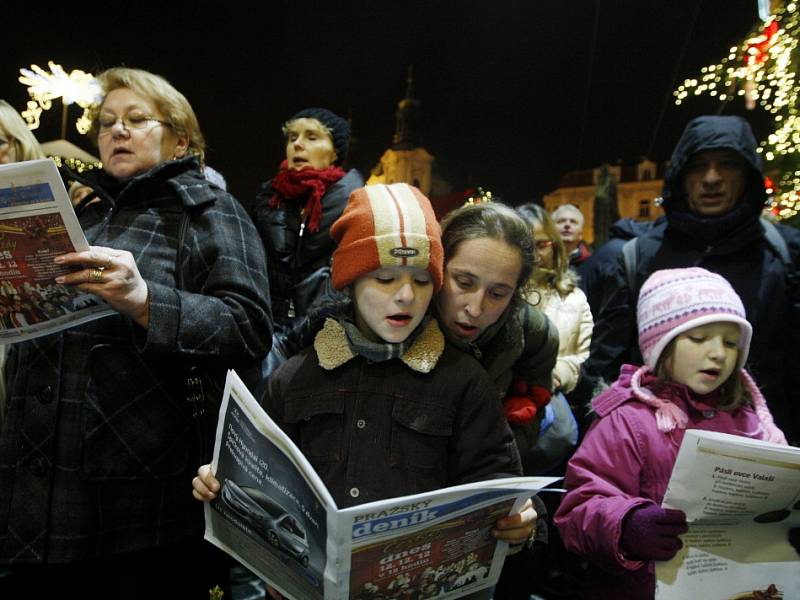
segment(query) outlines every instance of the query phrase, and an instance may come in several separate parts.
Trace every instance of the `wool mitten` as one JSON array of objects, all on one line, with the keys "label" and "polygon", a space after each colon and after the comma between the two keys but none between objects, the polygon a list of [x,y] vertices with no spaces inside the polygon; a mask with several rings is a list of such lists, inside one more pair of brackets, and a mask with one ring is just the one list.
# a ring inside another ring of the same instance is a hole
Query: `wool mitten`
[{"label": "wool mitten", "polygon": [[521,425],[526,425],[532,422],[539,410],[550,402],[551,395],[550,391],[540,386],[527,383],[520,379],[514,381],[513,390],[513,394],[506,397],[503,404],[505,416],[510,423]]},{"label": "wool mitten", "polygon": [[620,548],[626,557],[636,560],[657,560],[662,561],[671,559],[683,545],[678,535],[685,533],[688,529],[684,512],[676,509],[665,509],[653,504],[632,509],[623,520],[620,541]]}]

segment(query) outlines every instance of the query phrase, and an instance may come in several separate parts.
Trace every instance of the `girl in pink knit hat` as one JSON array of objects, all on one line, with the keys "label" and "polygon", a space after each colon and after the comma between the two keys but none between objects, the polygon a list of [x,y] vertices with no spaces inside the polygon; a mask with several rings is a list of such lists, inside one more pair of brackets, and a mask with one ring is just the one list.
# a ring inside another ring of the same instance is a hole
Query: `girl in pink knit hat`
[{"label": "girl in pink knit hat", "polygon": [[715,431],[786,444],[785,436],[775,425],[760,391],[745,368],[752,332],[740,298],[723,277],[700,268],[655,271],[641,289],[637,310],[640,349],[646,365],[641,366],[623,365],[619,379],[593,400],[592,406],[598,417],[568,465],[565,482],[568,490],[554,519],[567,548],[589,559],[595,566],[589,597],[653,598],[654,592],[654,560],[670,560],[682,546],[679,535],[687,531],[685,516],[680,510],[660,508],[685,429],[697,429]]}]

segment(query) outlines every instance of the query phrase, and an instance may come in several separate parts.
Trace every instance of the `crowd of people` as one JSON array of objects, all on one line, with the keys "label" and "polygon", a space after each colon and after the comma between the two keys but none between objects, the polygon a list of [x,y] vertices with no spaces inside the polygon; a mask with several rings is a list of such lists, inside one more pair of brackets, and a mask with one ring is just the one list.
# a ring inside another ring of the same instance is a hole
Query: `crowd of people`
[{"label": "crowd of people", "polygon": [[[765,196],[755,140],[746,121],[736,117],[701,117],[689,123],[675,149],[663,187],[666,217],[651,225],[613,225],[634,233],[592,251],[582,238],[583,214],[568,204],[549,214],[535,202],[513,208],[497,202],[464,205],[438,223],[428,197],[407,183],[366,186],[357,170],[343,170],[350,139],[349,122],[323,107],[299,110],[283,124],[286,158],[258,192],[251,215],[205,169],[203,136],[190,102],[164,78],[142,70],[113,67],[97,77],[104,93],[92,120],[103,169],[77,173],[61,167],[90,250],[63,254],[55,260],[73,269],[52,285],[94,294],[112,308],[115,314],[4,348],[7,353],[0,395],[0,596],[11,598],[53,595],[73,586],[87,598],[206,598],[214,585],[229,589],[231,560],[203,540],[203,505],[221,491],[208,455],[227,369],[235,369],[271,416],[304,453],[340,507],[476,481],[515,475],[565,474],[565,496],[532,497],[518,512],[497,520],[491,534],[512,547],[497,586],[473,598],[654,597],[654,562],[675,556],[687,527],[684,513],[660,506],[686,428],[717,431],[785,444],[799,441],[800,365],[794,347],[800,329],[799,232],[761,219]],[[16,111],[0,100],[0,164],[44,156]],[[442,587],[435,577],[425,583],[438,594]]]}]

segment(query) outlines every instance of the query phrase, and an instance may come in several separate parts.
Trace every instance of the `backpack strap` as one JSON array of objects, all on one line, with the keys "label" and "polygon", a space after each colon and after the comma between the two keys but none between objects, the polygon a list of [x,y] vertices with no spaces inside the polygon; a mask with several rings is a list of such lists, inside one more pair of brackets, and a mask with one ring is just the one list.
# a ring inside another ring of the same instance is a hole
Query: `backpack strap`
[{"label": "backpack strap", "polygon": [[626,277],[627,284],[630,292],[634,294],[636,287],[636,275],[638,259],[637,254],[637,238],[635,237],[624,243],[622,247],[622,254]]},{"label": "backpack strap", "polygon": [[766,239],[772,249],[781,259],[788,272],[791,272],[792,267],[792,263],[788,248],[785,240],[780,234],[777,228],[773,223],[764,217],[759,218]]}]

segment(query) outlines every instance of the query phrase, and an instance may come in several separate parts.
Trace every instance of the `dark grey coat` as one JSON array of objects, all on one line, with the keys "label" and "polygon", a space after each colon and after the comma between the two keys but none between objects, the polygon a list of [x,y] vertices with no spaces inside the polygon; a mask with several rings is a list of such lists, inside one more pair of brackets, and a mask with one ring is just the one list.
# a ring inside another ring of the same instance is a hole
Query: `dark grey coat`
[{"label": "dark grey coat", "polygon": [[146,331],[122,315],[114,315],[14,346],[7,367],[9,407],[0,437],[0,563],[64,563],[172,544],[203,533],[202,507],[189,494],[192,474],[199,464],[195,423],[186,400],[185,380],[188,367],[198,365],[206,377],[210,420],[215,420],[220,396],[210,383],[223,381],[225,368],[252,369],[270,348],[271,324],[265,257],[255,227],[236,199],[205,181],[194,158],[162,164],[131,180],[114,198],[104,193],[100,203],[90,205],[79,217],[90,244],[131,251],[149,290],[149,327]]}]

